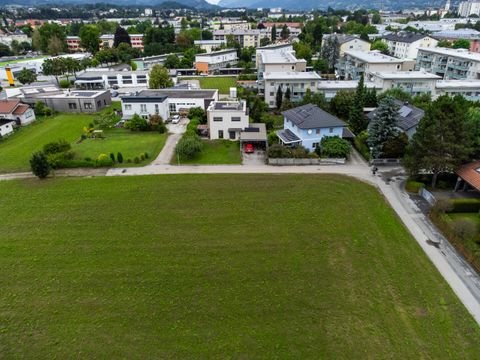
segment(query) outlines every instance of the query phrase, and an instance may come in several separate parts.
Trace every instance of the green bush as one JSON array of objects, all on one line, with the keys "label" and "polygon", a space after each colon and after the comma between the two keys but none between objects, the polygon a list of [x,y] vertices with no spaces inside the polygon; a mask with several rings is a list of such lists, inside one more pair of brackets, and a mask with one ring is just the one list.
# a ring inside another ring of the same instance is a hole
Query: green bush
[{"label": "green bush", "polygon": [[112,153],[110,153],[110,158],[112,161],[112,163],[115,163],[115,155]]},{"label": "green bush", "polygon": [[33,154],[30,160],[30,163],[31,169],[34,175],[35,175],[41,179],[46,178],[50,172],[50,165],[48,161],[47,156],[42,152],[40,151]]},{"label": "green bush", "polygon": [[201,153],[203,145],[199,137],[196,135],[185,134],[180,140],[176,146],[175,151],[177,155],[184,159],[191,159]]},{"label": "green bush", "polygon": [[63,160],[58,163],[59,168],[73,168],[90,167],[94,167],[96,166],[95,161],[85,159],[83,160]]},{"label": "green bush", "polygon": [[149,155],[148,152],[145,152],[144,154],[144,158],[147,159],[149,159]]},{"label": "green bush", "polygon": [[193,136],[197,135],[197,126],[200,125],[200,121],[198,119],[194,119],[190,121],[187,126],[186,131],[187,136]]},{"label": "green bush", "polygon": [[192,120],[196,120],[200,123],[204,124],[207,122],[207,118],[206,113],[201,107],[192,107],[194,108],[190,108],[188,114],[188,118]]},{"label": "green bush", "polygon": [[144,154],[142,153],[139,158],[140,158],[140,161],[144,161],[145,159]]},{"label": "green bush", "polygon": [[129,157],[126,162],[128,163],[132,163],[132,161]]},{"label": "green bush", "polygon": [[274,144],[278,144],[278,137],[275,131],[270,131],[272,132],[269,132],[267,137],[269,146],[273,146]]},{"label": "green bush", "polygon": [[68,151],[71,149],[71,145],[65,140],[64,139],[60,139],[59,141],[53,142],[48,143],[43,146],[43,152],[48,155],[50,154],[54,154]]},{"label": "green bush", "polygon": [[117,162],[121,164],[122,162],[123,164],[123,156],[121,152],[118,152],[117,155]]},{"label": "green bush", "polygon": [[368,135],[367,131],[363,131],[354,138],[354,146],[359,152],[365,160],[369,161],[370,159],[370,151],[367,142]]},{"label": "green bush", "polygon": [[50,165],[53,169],[58,169],[63,168],[62,164],[66,161],[72,160],[74,157],[74,152],[70,151],[65,151],[67,152],[55,153],[47,155],[48,161]]},{"label": "green bush", "polygon": [[60,87],[66,89],[66,88],[70,88],[70,81],[66,80],[67,79],[63,79],[59,81],[59,83]]},{"label": "green bush", "polygon": [[134,163],[137,164],[141,163],[140,162],[140,160],[138,156],[137,155],[134,159]]},{"label": "green bush", "polygon": [[319,155],[324,157],[335,158],[347,158],[351,150],[351,146],[349,142],[337,136],[332,137],[324,137],[321,142],[320,147],[315,148],[315,152]]},{"label": "green bush", "polygon": [[456,213],[478,213],[480,210],[480,199],[470,199],[472,198],[465,199],[461,198],[463,199],[453,199],[449,201],[451,202],[453,209],[449,212]]},{"label": "green bush", "polygon": [[279,144],[275,144],[271,146],[270,146],[268,150],[268,157],[271,158],[289,158],[293,157],[291,149]]},{"label": "green bush", "polygon": [[134,116],[129,120],[125,122],[124,126],[126,129],[130,129],[132,131],[146,131],[150,130],[150,126],[147,121],[138,115],[139,114],[134,114]]},{"label": "green bush", "polygon": [[405,188],[408,192],[414,193],[418,193],[421,188],[425,187],[425,185],[423,183],[412,180],[408,180],[406,183]]},{"label": "green bush", "polygon": [[97,159],[95,165],[95,166],[99,167],[103,167],[112,166],[114,163],[110,157],[108,155],[104,154],[100,154]]}]

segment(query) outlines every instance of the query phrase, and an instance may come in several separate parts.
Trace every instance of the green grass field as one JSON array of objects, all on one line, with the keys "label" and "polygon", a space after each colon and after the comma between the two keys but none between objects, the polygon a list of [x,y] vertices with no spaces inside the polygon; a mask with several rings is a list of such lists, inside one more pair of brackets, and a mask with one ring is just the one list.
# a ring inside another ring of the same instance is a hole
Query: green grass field
[{"label": "green grass field", "polygon": [[36,121],[30,125],[22,128],[14,134],[0,141],[0,173],[26,171],[30,170],[29,161],[32,153],[41,149],[47,143],[61,139],[65,139],[72,144],[72,148],[76,154],[76,158],[81,159],[88,157],[95,159],[102,153],[121,152],[125,160],[138,156],[143,152],[149,152],[150,159],[138,164],[131,164],[138,166],[150,162],[152,158],[156,157],[165,144],[166,135],[155,132],[132,132],[122,129],[114,129],[105,131],[106,140],[96,140],[88,139],[79,144],[76,144],[83,132],[83,128],[92,122],[95,115],[89,114],[68,114],[64,113],[53,117]]},{"label": "green grass field", "polygon": [[0,62],[0,66],[5,66],[9,64],[19,63],[23,62],[27,62],[33,60],[42,59],[40,58],[44,58],[47,56],[40,56],[38,57],[26,59],[23,59],[7,61]]},{"label": "green grass field", "polygon": [[220,94],[229,94],[230,87],[236,87],[237,79],[236,77],[228,76],[223,77],[213,76],[207,77],[203,76],[201,77],[195,77],[181,78],[186,80],[189,79],[199,80],[200,86],[203,89],[218,89]]},{"label": "green grass field", "polygon": [[390,359],[477,359],[480,352],[480,329],[374,187],[345,177],[288,175],[166,175],[117,178],[65,178],[3,182],[0,188],[0,214],[5,221],[0,222],[0,355],[4,359],[99,358],[174,358],[197,359],[203,358]]},{"label": "green grass field", "polygon": [[[223,164],[241,164],[241,157],[239,143],[227,140],[203,140],[203,148],[201,154],[197,157],[193,159],[180,159],[180,163],[183,165],[188,164],[210,165]],[[172,164],[177,164],[177,160],[175,156],[171,159]]]},{"label": "green grass field", "polygon": [[149,154],[149,158],[138,164],[130,164],[124,163],[118,165],[123,167],[130,165],[144,165],[152,161],[159,153],[163,147],[167,138],[167,134],[160,134],[157,132],[133,132],[129,130],[121,128],[116,128],[104,131],[105,139],[87,139],[79,143],[74,143],[71,148],[75,153],[76,158],[83,159],[87,156],[94,160],[101,154],[107,154],[114,153],[116,157],[118,152],[121,152],[126,162],[127,158],[132,160],[136,157],[146,152]]}]

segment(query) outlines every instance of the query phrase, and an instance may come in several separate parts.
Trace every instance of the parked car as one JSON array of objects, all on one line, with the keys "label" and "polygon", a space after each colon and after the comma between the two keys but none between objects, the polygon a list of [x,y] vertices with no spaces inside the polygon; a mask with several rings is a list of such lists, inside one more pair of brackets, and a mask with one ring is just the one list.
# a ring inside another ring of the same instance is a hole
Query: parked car
[{"label": "parked car", "polygon": [[172,117],[172,121],[170,121],[174,124],[178,124],[180,121],[180,117],[179,115],[175,115]]},{"label": "parked car", "polygon": [[115,98],[116,97],[119,95],[118,91],[114,91],[111,93],[111,97]]},{"label": "parked car", "polygon": [[244,146],[244,152],[247,153],[254,153],[254,148],[253,144],[249,143],[246,143]]}]

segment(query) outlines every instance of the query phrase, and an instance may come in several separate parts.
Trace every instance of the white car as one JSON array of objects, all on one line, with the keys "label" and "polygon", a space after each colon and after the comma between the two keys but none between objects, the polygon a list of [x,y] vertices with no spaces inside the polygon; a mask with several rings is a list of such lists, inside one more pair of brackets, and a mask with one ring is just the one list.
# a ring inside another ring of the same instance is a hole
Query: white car
[{"label": "white car", "polygon": [[180,116],[178,115],[174,115],[172,118],[172,124],[178,124],[180,121]]}]

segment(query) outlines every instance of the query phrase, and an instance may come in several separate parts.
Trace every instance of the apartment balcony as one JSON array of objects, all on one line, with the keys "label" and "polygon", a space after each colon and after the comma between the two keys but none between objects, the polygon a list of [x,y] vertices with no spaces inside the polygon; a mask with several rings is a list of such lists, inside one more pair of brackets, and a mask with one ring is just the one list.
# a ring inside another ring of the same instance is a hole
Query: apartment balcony
[{"label": "apartment balcony", "polygon": [[466,78],[466,74],[454,72],[452,71],[447,71],[446,74],[449,79],[461,80]]},{"label": "apartment balcony", "polygon": [[467,66],[453,63],[449,63],[451,64],[448,64],[448,68],[450,68],[461,71],[468,71],[469,69],[469,67]]}]

